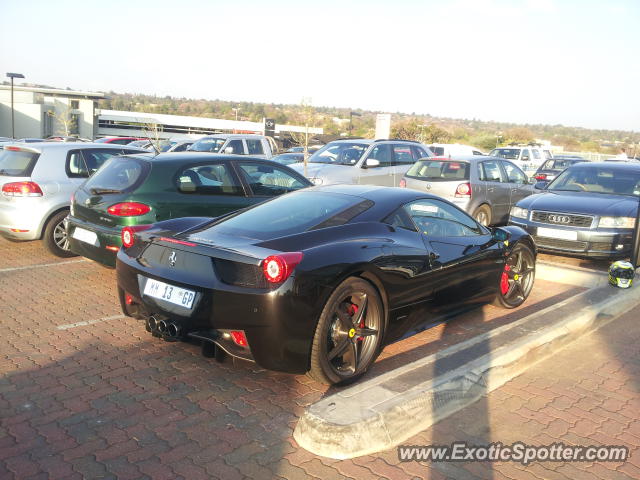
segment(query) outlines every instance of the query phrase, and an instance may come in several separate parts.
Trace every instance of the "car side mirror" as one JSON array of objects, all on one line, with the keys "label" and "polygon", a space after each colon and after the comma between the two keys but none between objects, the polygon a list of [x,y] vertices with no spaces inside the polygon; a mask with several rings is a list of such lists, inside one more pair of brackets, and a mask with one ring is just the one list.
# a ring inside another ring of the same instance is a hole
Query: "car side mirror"
[{"label": "car side mirror", "polygon": [[497,242],[504,242],[508,241],[511,235],[508,231],[498,227],[492,229],[492,239]]},{"label": "car side mirror", "polygon": [[524,161],[529,161],[529,156],[522,156],[521,160]]},{"label": "car side mirror", "polygon": [[234,152],[234,150],[232,146],[229,146],[225,148],[224,151],[225,154],[233,154]]},{"label": "car side mirror", "polygon": [[372,168],[379,167],[380,165],[380,160],[370,158],[365,161],[364,168]]},{"label": "car side mirror", "polygon": [[547,185],[547,183],[545,182],[539,181],[534,184],[534,188],[538,190],[545,190]]}]

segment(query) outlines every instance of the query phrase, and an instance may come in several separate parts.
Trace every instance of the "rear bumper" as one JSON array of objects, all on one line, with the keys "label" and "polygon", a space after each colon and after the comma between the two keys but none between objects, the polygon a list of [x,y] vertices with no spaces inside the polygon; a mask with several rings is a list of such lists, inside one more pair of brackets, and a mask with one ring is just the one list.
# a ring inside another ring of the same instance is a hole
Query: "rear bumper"
[{"label": "rear bumper", "polygon": [[48,211],[41,205],[41,198],[16,198],[8,200],[2,199],[0,202],[0,235],[14,240],[35,240],[40,238],[43,223],[47,216]]},{"label": "rear bumper", "polygon": [[[134,303],[141,306],[146,315],[157,315],[180,324],[188,337],[191,332],[201,339],[206,336],[234,356],[253,359],[260,366],[267,369],[300,374],[308,371],[312,341],[319,313],[316,300],[325,296],[326,292],[313,291],[306,295],[300,293],[300,288],[295,286],[294,274],[276,289],[263,289],[234,286],[222,282],[215,273],[199,285],[180,283],[179,272],[146,267],[121,249],[118,253],[116,266],[118,288],[131,297]],[[191,310],[142,294],[148,278],[167,283],[173,286],[195,291],[194,305]],[[224,347],[221,333],[226,330],[241,330],[245,332],[249,347],[247,356]],[[128,315],[127,308],[123,307],[124,313]]]},{"label": "rear bumper", "polygon": [[[508,224],[521,227],[531,235],[540,251],[555,252],[571,256],[595,258],[621,258],[628,257],[631,253],[633,237],[633,231],[628,229],[612,230],[586,229],[562,227],[519,219],[510,219]],[[538,227],[577,232],[577,240],[571,240],[538,236]]]},{"label": "rear bumper", "polygon": [[[83,221],[69,215],[66,226],[71,251],[76,254],[88,258],[111,268],[115,267],[117,250],[111,250],[106,247],[119,249],[122,244],[120,227],[113,228],[97,226],[93,224]],[[77,239],[73,238],[73,232],[77,227],[93,232],[97,234],[97,243],[93,245]]]}]

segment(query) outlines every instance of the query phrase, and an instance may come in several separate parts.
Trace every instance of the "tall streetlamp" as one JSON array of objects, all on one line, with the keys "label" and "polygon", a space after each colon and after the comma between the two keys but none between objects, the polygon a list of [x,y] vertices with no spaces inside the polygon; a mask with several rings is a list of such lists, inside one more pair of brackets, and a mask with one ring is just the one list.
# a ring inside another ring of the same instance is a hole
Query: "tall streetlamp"
[{"label": "tall streetlamp", "polygon": [[238,121],[238,114],[239,108],[232,108],[232,109],[235,113],[235,120]]},{"label": "tall streetlamp", "polygon": [[24,75],[19,73],[13,73],[7,72],[6,76],[11,79],[11,118],[12,134],[12,138],[15,139],[15,135],[14,114],[14,78],[25,79]]},{"label": "tall streetlamp", "polygon": [[363,115],[357,112],[351,111],[350,110],[349,117],[349,128],[348,126],[349,132],[349,136],[351,136],[352,130],[352,120],[353,116],[357,116],[360,117]]}]

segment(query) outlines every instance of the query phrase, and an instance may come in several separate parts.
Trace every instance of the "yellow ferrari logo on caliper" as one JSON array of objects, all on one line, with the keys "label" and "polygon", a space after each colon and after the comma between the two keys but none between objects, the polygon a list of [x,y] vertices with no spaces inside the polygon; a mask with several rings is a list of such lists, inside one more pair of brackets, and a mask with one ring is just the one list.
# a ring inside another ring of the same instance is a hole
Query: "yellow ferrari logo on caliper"
[{"label": "yellow ferrari logo on caliper", "polygon": [[516,282],[519,278],[519,277],[516,273],[516,275],[514,275],[514,279]]},{"label": "yellow ferrari logo on caliper", "polygon": [[354,337],[356,332],[354,328],[351,328],[348,333],[350,338],[353,338]]}]

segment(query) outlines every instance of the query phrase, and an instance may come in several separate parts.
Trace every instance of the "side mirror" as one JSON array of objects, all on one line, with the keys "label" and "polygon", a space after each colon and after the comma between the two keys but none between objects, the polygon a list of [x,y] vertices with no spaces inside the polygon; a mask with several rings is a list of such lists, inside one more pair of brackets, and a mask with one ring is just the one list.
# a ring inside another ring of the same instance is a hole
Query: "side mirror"
[{"label": "side mirror", "polygon": [[521,161],[529,161],[529,156],[525,156],[527,155],[523,156],[522,155]]},{"label": "side mirror", "polygon": [[380,165],[380,160],[370,158],[366,160],[364,164],[364,168],[372,168],[379,167]]},{"label": "side mirror", "polygon": [[188,178],[182,177],[181,179],[180,177],[179,190],[182,192],[187,193],[191,193],[196,191],[196,185]]},{"label": "side mirror", "polygon": [[534,184],[534,188],[538,190],[545,190],[547,185],[547,183],[542,181],[539,181]]},{"label": "side mirror", "polygon": [[492,230],[492,239],[497,242],[503,242],[508,241],[511,235],[508,231],[498,227],[497,227]]},{"label": "side mirror", "polygon": [[234,152],[234,151],[233,147],[229,146],[225,148],[224,151],[225,154],[233,154]]}]

